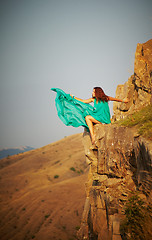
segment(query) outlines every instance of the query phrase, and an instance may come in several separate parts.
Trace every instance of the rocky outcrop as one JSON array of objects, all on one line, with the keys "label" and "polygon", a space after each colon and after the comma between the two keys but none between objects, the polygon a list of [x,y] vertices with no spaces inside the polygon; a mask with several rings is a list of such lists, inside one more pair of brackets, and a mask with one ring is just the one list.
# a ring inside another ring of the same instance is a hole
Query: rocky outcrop
[{"label": "rocky outcrop", "polygon": [[92,146],[89,133],[85,131],[83,137],[83,141],[87,163],[90,165],[90,169],[87,183],[86,184],[86,200],[80,229],[78,233],[78,239],[99,240],[117,240],[121,239],[119,230],[120,220],[123,215],[122,211],[125,201],[128,197],[131,191],[135,191],[138,189],[141,193],[142,198],[151,198],[152,178],[152,143],[147,141],[141,137],[133,130],[124,127],[120,127],[114,124],[112,125],[101,125],[99,124],[95,126],[96,142],[95,146]]},{"label": "rocky outcrop", "polygon": [[[91,240],[121,240],[120,229],[120,222],[124,215],[123,211],[125,202],[132,192],[136,192],[138,190],[142,199],[143,199],[147,202],[152,199],[152,142],[146,140],[137,133],[135,129],[131,128],[121,127],[116,124],[112,124],[104,125],[98,124],[94,126],[96,138],[96,142],[95,146],[92,146],[89,133],[85,130],[83,137],[83,141],[87,163],[90,165],[88,180],[86,184],[86,200],[80,228],[78,232],[78,237],[80,240],[84,239]],[[134,73],[124,85],[118,85],[116,92],[116,98],[123,99],[127,97],[129,101],[127,104],[115,102],[113,109],[114,114],[113,121],[118,120],[130,115],[151,103],[152,99],[152,39],[143,44],[138,44],[135,55]]]},{"label": "rocky outcrop", "polygon": [[118,85],[116,91],[116,98],[118,98],[123,99],[127,97],[130,100],[128,104],[114,102],[113,113],[114,111],[113,121],[118,120],[123,118],[139,110],[145,106],[152,102],[152,39],[142,44],[138,43],[137,46],[135,55],[134,68],[134,73],[128,80],[124,85]]}]

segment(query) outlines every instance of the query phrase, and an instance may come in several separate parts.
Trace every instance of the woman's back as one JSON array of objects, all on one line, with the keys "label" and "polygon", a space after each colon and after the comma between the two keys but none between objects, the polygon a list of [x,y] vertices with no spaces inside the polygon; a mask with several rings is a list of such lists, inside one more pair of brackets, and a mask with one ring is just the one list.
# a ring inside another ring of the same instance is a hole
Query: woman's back
[{"label": "woman's back", "polygon": [[96,119],[102,123],[106,123],[107,124],[111,122],[110,119],[110,112],[108,102],[100,100],[97,102],[96,98],[94,101],[94,109],[93,114],[95,118],[96,116]]}]

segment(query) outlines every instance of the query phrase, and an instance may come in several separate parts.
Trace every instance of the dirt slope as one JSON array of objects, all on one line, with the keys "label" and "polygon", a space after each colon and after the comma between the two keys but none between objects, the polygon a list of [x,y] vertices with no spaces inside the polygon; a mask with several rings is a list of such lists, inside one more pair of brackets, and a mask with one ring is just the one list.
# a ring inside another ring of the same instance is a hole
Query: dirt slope
[{"label": "dirt slope", "polygon": [[59,141],[39,149],[34,150],[21,154],[16,155],[0,160],[0,239],[3,240],[23,240],[21,239],[52,240],[58,239],[65,240],[75,239],[76,232],[80,224],[85,198],[85,183],[87,179],[88,169],[85,160],[85,156],[82,143],[82,134],[77,134],[65,138]]}]

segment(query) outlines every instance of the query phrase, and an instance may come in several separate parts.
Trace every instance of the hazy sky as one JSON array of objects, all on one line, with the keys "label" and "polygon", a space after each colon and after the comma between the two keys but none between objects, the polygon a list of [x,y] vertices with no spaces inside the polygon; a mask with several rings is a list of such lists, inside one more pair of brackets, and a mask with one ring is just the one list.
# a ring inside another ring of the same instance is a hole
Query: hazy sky
[{"label": "hazy sky", "polygon": [[[106,94],[114,97],[117,85],[124,84],[133,73],[134,65],[134,56],[136,49],[137,43],[143,43],[152,38],[152,0],[59,0],[0,0],[0,94],[0,148],[7,147],[15,147],[23,145],[28,145],[37,148],[58,140],[72,134],[83,132],[83,127],[75,128],[65,126],[57,116],[54,100],[56,95],[50,88],[57,87],[80,98],[87,98],[91,97],[93,87],[100,86],[104,89]],[[110,102],[110,109],[112,115],[112,105]]]}]

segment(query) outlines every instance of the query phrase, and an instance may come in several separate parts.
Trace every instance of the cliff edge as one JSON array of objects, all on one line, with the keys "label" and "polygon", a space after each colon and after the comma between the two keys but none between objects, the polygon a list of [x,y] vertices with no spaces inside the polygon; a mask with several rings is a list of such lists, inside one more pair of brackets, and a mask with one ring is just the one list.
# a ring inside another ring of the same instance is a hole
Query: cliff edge
[{"label": "cliff edge", "polygon": [[[149,240],[152,238],[152,224],[151,226],[152,215],[149,215],[151,220],[147,220],[146,231],[144,227],[144,221],[141,225],[143,226],[138,232],[142,231],[144,235],[143,239],[137,236],[132,237],[131,233],[125,233],[123,237],[121,233],[120,228],[121,223],[125,217],[125,207],[128,200],[132,195],[138,193],[138,198],[137,196],[131,199],[137,200],[136,205],[141,206],[142,209],[151,209],[147,210],[150,214],[152,213],[151,208],[142,206],[144,202],[147,206],[151,202],[152,196],[152,141],[146,139],[138,133],[136,129],[120,126],[116,123],[107,125],[97,124],[94,127],[96,138],[96,144],[93,146],[90,139],[90,134],[86,131],[84,131],[83,138],[83,143],[85,151],[86,160],[90,167],[88,178],[86,185],[86,199],[80,228],[77,234],[78,239],[99,240],[144,239]],[[124,118],[143,108],[145,106],[151,104],[152,86],[152,40],[150,40],[146,43],[142,44],[138,44],[135,56],[135,73],[125,84],[117,87],[116,97],[121,98],[127,97],[131,100],[128,104],[118,103],[114,103],[114,121]]]},{"label": "cliff edge", "polygon": [[82,220],[81,227],[78,233],[79,239],[105,240],[118,239],[116,240],[122,239],[120,233],[120,223],[123,218],[123,209],[128,198],[132,192],[139,191],[139,196],[147,202],[149,202],[152,197],[152,142],[146,140],[142,137],[138,135],[134,129],[129,129],[125,127],[121,127],[116,125],[98,125],[95,126],[96,140],[96,147],[93,147],[90,140],[90,136],[88,132],[84,132],[83,139],[87,163],[90,165],[90,169],[86,186],[86,200]]}]

